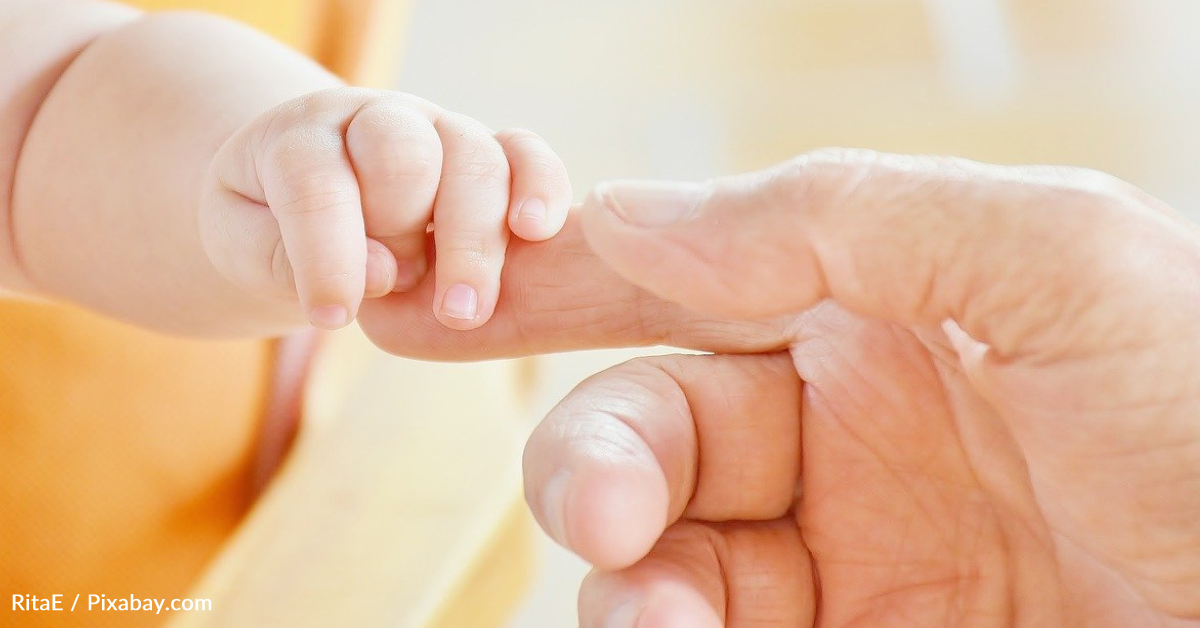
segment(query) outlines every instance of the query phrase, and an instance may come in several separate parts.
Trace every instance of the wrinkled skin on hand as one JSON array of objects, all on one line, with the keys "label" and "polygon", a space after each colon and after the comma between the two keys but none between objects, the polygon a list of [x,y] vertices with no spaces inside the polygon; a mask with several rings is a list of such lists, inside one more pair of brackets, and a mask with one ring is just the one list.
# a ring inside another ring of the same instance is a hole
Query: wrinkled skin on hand
[{"label": "wrinkled skin on hand", "polygon": [[[1017,168],[856,152],[821,152],[758,174],[693,186],[625,183],[599,188],[557,242],[517,252],[519,273],[491,325],[457,341],[464,357],[580,347],[668,343],[715,353],[644,358],[615,367],[584,382],[534,432],[526,453],[527,496],[546,532],[596,566],[580,594],[580,620],[585,628],[960,626],[1200,626],[1200,234],[1143,192],[1096,173],[1063,169]],[[397,320],[400,307],[381,303],[363,325],[385,349],[434,341],[423,320]]]}]

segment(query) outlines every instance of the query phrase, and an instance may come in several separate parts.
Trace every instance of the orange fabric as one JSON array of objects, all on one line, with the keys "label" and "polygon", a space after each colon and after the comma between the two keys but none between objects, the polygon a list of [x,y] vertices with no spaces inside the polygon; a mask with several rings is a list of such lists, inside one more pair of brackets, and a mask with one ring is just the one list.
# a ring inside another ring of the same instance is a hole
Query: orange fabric
[{"label": "orange fabric", "polygon": [[[271,387],[275,343],[268,341],[209,342],[172,338],[136,329],[66,305],[0,302],[0,590],[6,597],[0,605],[0,626],[159,626],[165,618],[151,613],[12,613],[9,593],[40,595],[64,594],[68,604],[75,593],[144,598],[180,598],[247,511],[253,497],[260,430]],[[148,9],[197,8],[220,12],[252,24],[306,53],[329,37],[319,32],[322,0],[143,0],[131,3]]]},{"label": "orange fabric", "polygon": [[[202,342],[161,337],[66,306],[0,303],[0,591],[41,595],[73,593],[162,598],[181,597],[194,577],[235,526],[248,507],[250,464],[264,397],[272,347],[266,342]],[[139,613],[24,613],[5,619],[12,607],[6,603],[0,611],[0,625],[41,626],[94,625],[156,625],[155,618]]]}]

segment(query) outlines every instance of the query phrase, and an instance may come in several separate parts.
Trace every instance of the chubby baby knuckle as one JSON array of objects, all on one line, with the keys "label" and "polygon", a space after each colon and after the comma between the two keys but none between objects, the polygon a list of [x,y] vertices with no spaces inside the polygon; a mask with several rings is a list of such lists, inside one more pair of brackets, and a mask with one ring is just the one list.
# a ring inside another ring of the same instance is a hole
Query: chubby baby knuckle
[{"label": "chubby baby knuckle", "polygon": [[562,169],[550,167],[519,167],[514,167],[513,175],[514,187],[513,193],[538,196],[548,203],[570,202],[573,192],[568,174]]},{"label": "chubby baby knuckle", "polygon": [[284,189],[275,202],[269,203],[273,213],[278,217],[286,216],[293,217],[311,215],[339,211],[349,205],[357,205],[357,192],[342,177],[326,173],[317,173],[305,177],[292,179],[285,183]]},{"label": "chubby baby knuckle", "polygon": [[440,144],[427,138],[408,134],[390,134],[385,136],[378,137],[364,146],[356,146],[353,154],[356,169],[368,176],[380,176],[387,180],[410,181],[435,181],[440,177],[442,166],[442,156]]},{"label": "chubby baby knuckle", "polygon": [[356,105],[369,97],[371,90],[341,87],[318,90],[292,99],[273,108],[260,118],[260,127],[265,138],[273,138],[296,127],[311,126],[341,127],[339,121],[352,111]]},{"label": "chubby baby knuckle", "polygon": [[318,288],[333,291],[339,290],[359,277],[360,273],[348,270],[340,270],[332,268],[320,267],[317,271],[312,273],[309,279],[311,284]]},{"label": "chubby baby knuckle", "polygon": [[445,115],[446,111],[438,105],[424,98],[411,93],[391,90],[377,90],[371,104],[387,107],[398,108],[405,108],[411,111],[417,112],[428,119]]},{"label": "chubby baby knuckle", "polygon": [[334,130],[307,125],[297,125],[281,132],[267,145],[264,155],[267,169],[284,176],[295,171],[302,171],[325,164],[333,157],[342,153],[342,144],[340,135]]},{"label": "chubby baby knuckle", "polygon": [[387,181],[394,181],[404,183],[433,183],[440,179],[441,169],[440,154],[419,146],[394,144],[380,150],[367,160],[369,176],[378,176]]},{"label": "chubby baby knuckle", "polygon": [[545,151],[526,153],[521,159],[513,163],[514,176],[534,177],[534,185],[545,186],[561,186],[567,182],[569,177],[564,164],[552,153]]},{"label": "chubby baby knuckle", "polygon": [[511,174],[509,164],[503,154],[498,151],[477,148],[464,155],[460,156],[452,166],[444,169],[443,178],[457,182],[485,186],[507,186],[510,180]]},{"label": "chubby baby knuckle", "polygon": [[[304,292],[310,295],[339,295],[361,291],[362,274],[343,268],[339,265],[306,263],[293,259],[291,265],[295,276],[294,283],[304,286]],[[355,283],[361,284],[358,288],[353,288]]]},{"label": "chubby baby knuckle", "polygon": [[536,142],[541,143],[545,143],[544,139],[538,134],[528,129],[522,128],[510,128],[502,131],[496,134],[497,139],[503,143]]},{"label": "chubby baby knuckle", "polygon": [[540,156],[544,159],[555,161],[553,152],[549,144],[539,134],[523,129],[505,130],[496,135],[496,139],[503,147],[506,153],[513,155],[514,153],[523,155]]},{"label": "chubby baby knuckle", "polygon": [[425,143],[440,147],[440,139],[433,124],[425,114],[409,107],[388,101],[367,106],[358,111],[348,128],[347,134],[366,141],[389,142],[399,140]]},{"label": "chubby baby knuckle", "polygon": [[486,264],[503,255],[505,248],[505,242],[501,236],[476,230],[463,230],[459,229],[451,236],[437,240],[436,245],[439,257],[444,256],[450,256],[458,259],[467,260],[480,265]]},{"label": "chubby baby knuckle", "polygon": [[283,103],[273,108],[261,117],[265,137],[274,137],[285,130],[289,129],[303,120],[308,109],[305,98],[301,97]]},{"label": "chubby baby knuckle", "polygon": [[316,117],[322,117],[331,112],[346,112],[376,96],[380,92],[369,88],[341,86],[320,89],[308,93],[298,98],[300,109],[303,114],[301,119],[310,119]]}]

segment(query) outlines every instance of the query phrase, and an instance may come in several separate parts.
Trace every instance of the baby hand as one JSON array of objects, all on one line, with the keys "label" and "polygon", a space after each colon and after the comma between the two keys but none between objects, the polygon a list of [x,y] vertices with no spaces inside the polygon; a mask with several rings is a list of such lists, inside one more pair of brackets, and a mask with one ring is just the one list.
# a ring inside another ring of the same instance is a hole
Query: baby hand
[{"label": "baby hand", "polygon": [[298,300],[312,325],[332,330],[353,321],[362,300],[410,289],[420,282],[427,268],[426,241],[431,222],[436,252],[434,311],[440,323],[455,329],[471,329],[486,323],[495,308],[509,231],[526,240],[539,241],[555,236],[564,223],[572,195],[564,165],[543,139],[525,130],[494,134],[479,122],[406,94],[344,87],[312,93],[276,107],[240,129],[220,148],[210,167],[199,211],[201,237],[207,254],[219,273],[248,291]]}]

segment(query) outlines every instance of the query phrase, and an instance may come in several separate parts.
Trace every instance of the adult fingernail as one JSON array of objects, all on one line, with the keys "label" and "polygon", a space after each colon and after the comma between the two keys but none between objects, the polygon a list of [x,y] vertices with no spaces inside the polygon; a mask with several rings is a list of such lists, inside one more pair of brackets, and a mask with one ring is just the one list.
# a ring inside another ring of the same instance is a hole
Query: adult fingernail
[{"label": "adult fingernail", "polygon": [[535,198],[531,198],[522,203],[517,212],[517,219],[524,219],[535,222],[543,222],[547,219],[548,211],[546,205],[542,200]]},{"label": "adult fingernail", "polygon": [[566,523],[567,499],[571,473],[566,470],[560,470],[547,483],[543,489],[541,503],[542,517],[547,527],[547,531],[554,540],[565,546],[569,546],[569,541]]},{"label": "adult fingernail", "polygon": [[626,602],[615,609],[611,612],[603,624],[603,628],[637,628],[639,618],[642,613],[642,606],[634,602]]},{"label": "adult fingernail", "polygon": [[349,323],[349,313],[346,307],[339,305],[326,305],[312,308],[309,312],[309,318],[311,323],[318,328],[329,330],[334,330],[342,328]]},{"label": "adult fingernail", "polygon": [[648,181],[615,181],[598,185],[595,192],[600,200],[614,213],[625,221],[636,226],[649,227],[665,226],[685,219],[694,214],[701,203],[710,193],[710,186],[702,183],[691,183]]},{"label": "adult fingernail", "polygon": [[478,311],[478,295],[475,289],[465,284],[455,284],[446,291],[443,297],[441,311],[445,315],[456,319],[471,320],[476,318]]}]

